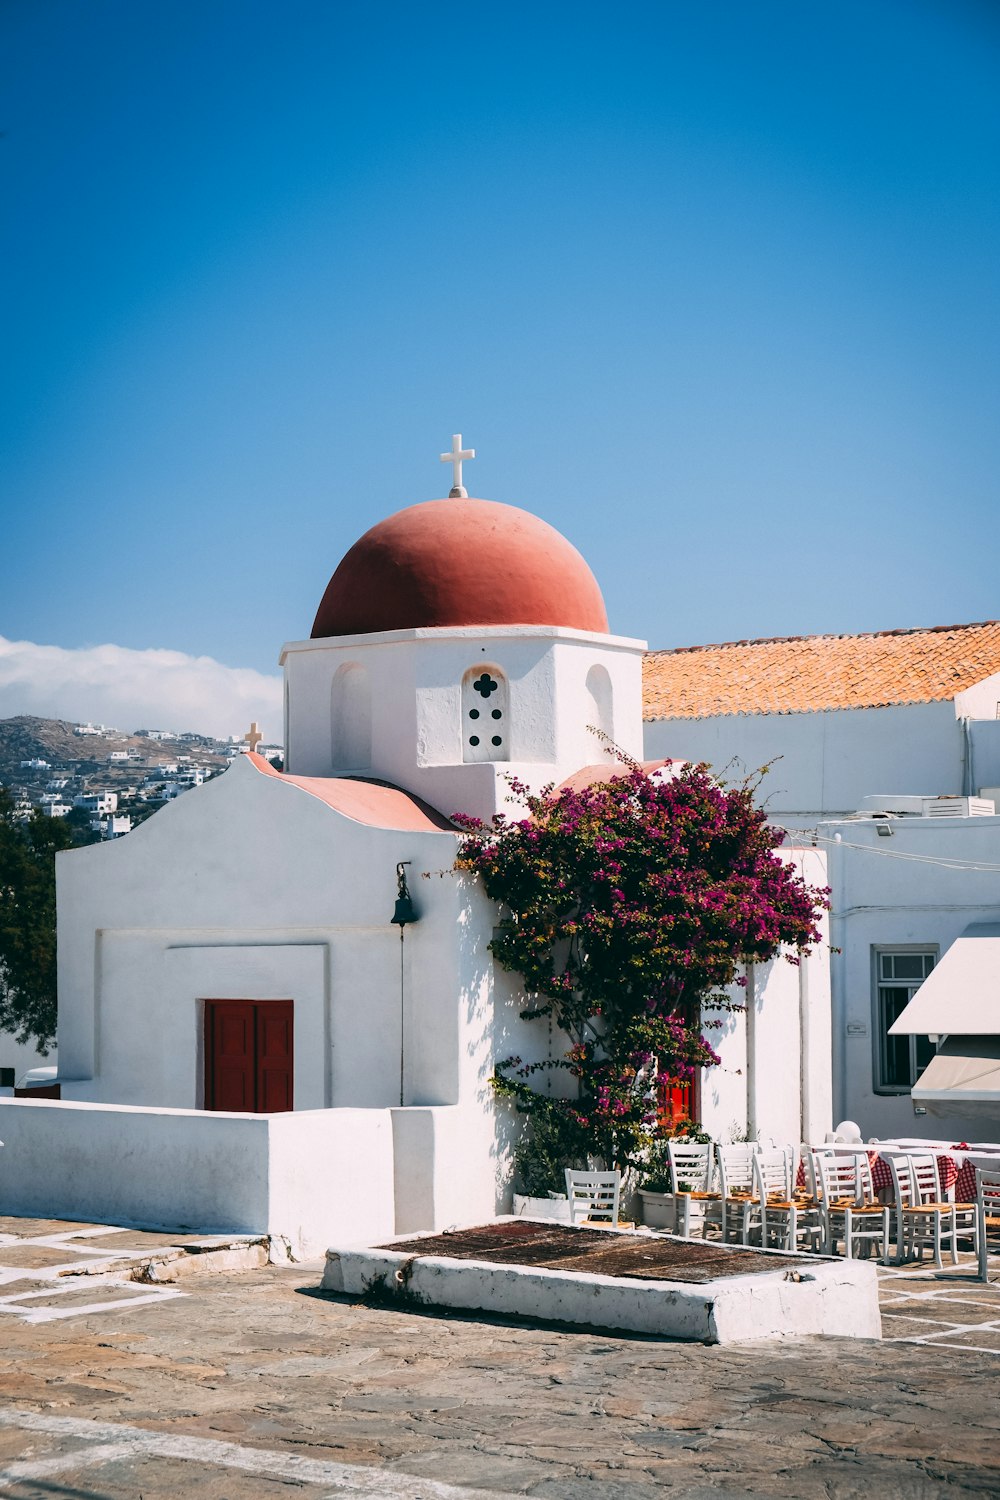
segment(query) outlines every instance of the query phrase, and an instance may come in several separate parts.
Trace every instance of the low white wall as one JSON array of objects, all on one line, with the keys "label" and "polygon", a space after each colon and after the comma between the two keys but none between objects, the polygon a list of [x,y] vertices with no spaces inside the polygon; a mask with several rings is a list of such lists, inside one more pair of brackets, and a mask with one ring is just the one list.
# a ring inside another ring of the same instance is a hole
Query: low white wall
[{"label": "low white wall", "polygon": [[[322,1285],[326,1290],[357,1295],[381,1278],[391,1293],[402,1271],[409,1295],[428,1304],[563,1321],[593,1327],[620,1328],[690,1341],[725,1344],[802,1334],[880,1339],[881,1327],[875,1266],[869,1262],[812,1259],[800,1281],[787,1281],[784,1267],[725,1277],[697,1284],[613,1277],[600,1274],[413,1254],[412,1241],[405,1250],[335,1247],[328,1251]],[[726,1250],[735,1270],[746,1251],[729,1246]]]},{"label": "low white wall", "polygon": [[385,1240],[395,1233],[392,1112],[386,1109],[344,1109],[288,1112],[269,1116],[269,1232],[287,1237],[298,1255],[321,1255],[336,1236],[359,1241]]},{"label": "low white wall", "polygon": [[0,1213],[204,1232],[268,1233],[285,1237],[299,1257],[319,1254],[335,1238],[369,1242],[389,1237],[394,1231],[391,1121],[388,1111],[353,1109],[253,1115],[64,1102],[0,1099]]},{"label": "low white wall", "polygon": [[396,1219],[396,1235],[440,1229],[457,1224],[493,1218],[496,1193],[493,1172],[489,1170],[493,1137],[492,1111],[454,1107],[410,1107],[392,1109]]}]

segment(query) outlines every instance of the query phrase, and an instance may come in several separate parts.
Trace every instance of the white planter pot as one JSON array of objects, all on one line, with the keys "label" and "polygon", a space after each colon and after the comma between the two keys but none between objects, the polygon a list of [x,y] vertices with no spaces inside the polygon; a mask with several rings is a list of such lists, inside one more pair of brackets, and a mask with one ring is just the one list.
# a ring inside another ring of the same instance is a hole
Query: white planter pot
[{"label": "white planter pot", "polygon": [[642,1222],[649,1227],[674,1231],[676,1227],[676,1206],[674,1194],[662,1193],[639,1189],[639,1194],[642,1204]]},{"label": "white planter pot", "polygon": [[569,1202],[567,1198],[532,1197],[514,1193],[513,1198],[513,1214],[529,1218],[545,1218],[564,1223],[570,1223]]}]

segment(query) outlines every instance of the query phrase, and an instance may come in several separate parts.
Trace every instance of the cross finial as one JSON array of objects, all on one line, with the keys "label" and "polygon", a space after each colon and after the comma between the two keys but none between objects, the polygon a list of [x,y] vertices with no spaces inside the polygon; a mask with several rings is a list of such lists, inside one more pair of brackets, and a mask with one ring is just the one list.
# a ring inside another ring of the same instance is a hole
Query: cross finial
[{"label": "cross finial", "polygon": [[449,498],[468,498],[467,492],[462,483],[462,466],[463,460],[475,459],[475,449],[462,449],[462,434],[455,434],[452,438],[452,448],[450,452],[440,454],[440,462],[453,464],[453,486],[449,493]]},{"label": "cross finial", "polygon": [[263,736],[256,721],[253,721],[248,732],[243,738],[249,745],[250,752],[255,752],[259,744],[262,740]]}]

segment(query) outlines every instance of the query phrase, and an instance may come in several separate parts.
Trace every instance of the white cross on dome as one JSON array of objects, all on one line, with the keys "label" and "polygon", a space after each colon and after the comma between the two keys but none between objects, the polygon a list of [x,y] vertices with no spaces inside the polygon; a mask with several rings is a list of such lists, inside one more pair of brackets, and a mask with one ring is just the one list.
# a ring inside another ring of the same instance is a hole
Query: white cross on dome
[{"label": "white cross on dome", "polygon": [[475,459],[475,449],[462,449],[462,434],[455,434],[452,438],[452,448],[449,452],[440,454],[440,462],[453,464],[453,486],[449,493],[449,498],[468,498],[467,492],[462,483],[462,466],[463,460]]}]

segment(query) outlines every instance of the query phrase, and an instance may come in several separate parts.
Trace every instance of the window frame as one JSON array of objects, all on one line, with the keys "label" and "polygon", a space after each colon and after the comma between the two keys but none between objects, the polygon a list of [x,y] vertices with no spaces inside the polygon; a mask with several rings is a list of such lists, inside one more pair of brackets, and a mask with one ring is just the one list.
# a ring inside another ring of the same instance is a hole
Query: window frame
[{"label": "window frame", "polygon": [[[904,988],[905,981],[882,980],[880,960],[887,955],[919,955],[932,957],[931,973],[940,961],[940,945],[935,943],[882,943],[871,945],[870,973],[871,977],[872,1053],[872,1087],[874,1095],[886,1097],[909,1097],[914,1084],[924,1069],[917,1066],[917,1034],[909,1036],[911,1081],[905,1085],[886,1084],[882,1081],[886,1062],[886,1045],[888,1038],[888,1028],[883,1029],[880,989],[884,987]],[[915,986],[910,986],[910,1000],[928,975]]]}]

